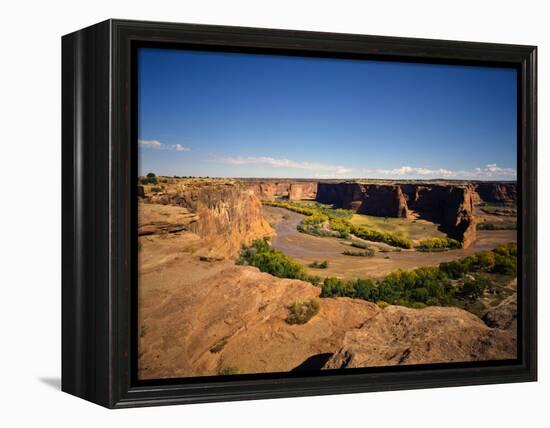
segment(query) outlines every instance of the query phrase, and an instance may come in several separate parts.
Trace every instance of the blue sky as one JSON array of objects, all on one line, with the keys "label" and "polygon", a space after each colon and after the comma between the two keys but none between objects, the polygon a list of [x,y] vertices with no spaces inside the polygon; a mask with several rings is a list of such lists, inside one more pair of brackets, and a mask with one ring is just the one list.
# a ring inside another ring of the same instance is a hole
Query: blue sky
[{"label": "blue sky", "polygon": [[283,56],[141,48],[138,53],[139,139],[139,174],[154,172],[159,175],[231,177],[346,178],[443,178],[489,180],[515,179],[517,133],[516,104],[516,71],[512,69],[373,61],[291,57]]}]

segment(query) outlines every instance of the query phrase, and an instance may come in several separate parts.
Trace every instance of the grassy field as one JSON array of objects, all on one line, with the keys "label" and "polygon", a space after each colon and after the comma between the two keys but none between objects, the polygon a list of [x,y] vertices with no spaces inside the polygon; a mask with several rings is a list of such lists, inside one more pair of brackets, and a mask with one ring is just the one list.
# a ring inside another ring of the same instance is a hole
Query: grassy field
[{"label": "grassy field", "polygon": [[445,237],[446,235],[438,230],[436,224],[423,220],[416,220],[397,218],[392,218],[378,217],[360,214],[354,214],[351,219],[351,224],[358,226],[362,226],[389,233],[416,241],[426,238],[433,237]]}]

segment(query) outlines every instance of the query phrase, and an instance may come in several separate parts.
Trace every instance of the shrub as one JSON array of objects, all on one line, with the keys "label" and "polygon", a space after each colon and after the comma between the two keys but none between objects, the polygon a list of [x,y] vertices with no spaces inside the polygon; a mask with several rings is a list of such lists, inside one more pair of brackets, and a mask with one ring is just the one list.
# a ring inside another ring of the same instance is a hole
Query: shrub
[{"label": "shrub", "polygon": [[289,314],[286,320],[287,324],[303,324],[307,323],[310,319],[318,313],[320,308],[320,302],[318,298],[313,298],[308,300],[304,301],[298,299],[293,302],[289,308]]},{"label": "shrub", "polygon": [[366,249],[370,248],[368,244],[358,241],[352,241],[351,246],[353,247],[362,249]]},{"label": "shrub", "polygon": [[463,299],[467,299],[473,301],[483,296],[485,290],[488,284],[487,281],[479,278],[472,280],[468,280],[464,282],[456,293],[459,298]]},{"label": "shrub", "polygon": [[310,264],[309,267],[313,268],[322,269],[327,269],[328,267],[328,262],[329,261],[325,260],[321,262],[315,261]]},{"label": "shrub", "polygon": [[458,241],[454,239],[446,237],[443,238],[439,237],[433,237],[431,238],[427,238],[420,241],[416,248],[420,251],[444,251],[450,249],[454,249],[461,248],[462,244]]},{"label": "shrub", "polygon": [[[156,185],[158,184],[158,180],[154,174],[150,173],[145,177],[141,177],[139,180],[140,184],[145,185]],[[152,176],[149,175],[152,174]]]},{"label": "shrub", "polygon": [[157,187],[152,187],[151,189],[151,193],[152,192],[156,193],[161,192],[161,188]]},{"label": "shrub", "polygon": [[370,249],[370,248],[364,251],[353,251],[347,250],[342,253],[343,254],[349,256],[367,257],[371,257],[374,256],[374,250]]}]

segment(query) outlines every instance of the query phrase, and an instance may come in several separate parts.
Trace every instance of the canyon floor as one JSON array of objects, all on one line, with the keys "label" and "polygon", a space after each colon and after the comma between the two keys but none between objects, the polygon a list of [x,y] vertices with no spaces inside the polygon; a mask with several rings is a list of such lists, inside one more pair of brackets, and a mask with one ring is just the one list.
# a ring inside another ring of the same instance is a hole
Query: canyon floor
[{"label": "canyon floor", "polygon": [[[410,250],[392,251],[391,247],[380,243],[368,242],[370,246],[386,248],[388,252],[375,252],[375,256],[367,258],[344,256],[343,251],[350,248],[349,241],[337,238],[318,237],[298,232],[296,227],[305,216],[280,208],[263,206],[264,214],[274,229],[276,234],[272,241],[273,247],[282,251],[303,265],[307,266],[316,261],[328,260],[328,269],[317,269],[309,268],[312,274],[318,274],[347,278],[380,278],[397,269],[402,269],[406,270],[424,266],[436,266],[440,263],[458,259],[481,251],[490,250],[500,244],[517,241],[517,232],[513,230],[478,231],[476,240],[469,248],[437,252],[421,252]],[[410,223],[413,228],[417,229],[421,227],[426,229],[425,237],[441,235],[434,224],[424,220],[400,220],[400,227],[404,228],[403,224]],[[359,215],[356,217],[366,217],[368,222],[368,216]]]},{"label": "canyon floor", "polygon": [[[166,180],[160,191],[145,190],[139,204],[138,359],[138,375],[140,379],[153,379],[273,372],[278,372],[461,361],[503,360],[516,358],[516,328],[517,306],[514,281],[508,285],[508,297],[491,306],[479,316],[459,308],[433,306],[422,309],[413,309],[395,305],[383,307],[368,301],[343,297],[320,298],[321,288],[302,280],[278,278],[253,267],[235,265],[240,249],[260,238],[271,237],[272,245],[305,266],[314,261],[329,260],[329,269],[321,270],[308,268],[311,273],[348,278],[379,278],[394,270],[436,265],[443,261],[453,260],[517,239],[515,230],[479,230],[475,242],[467,248],[435,253],[427,253],[411,250],[380,252],[369,258],[346,256],[342,254],[349,244],[339,238],[321,238],[297,232],[296,227],[303,216],[280,208],[262,206],[257,194],[231,180]],[[411,233],[413,237],[442,236],[435,223],[411,218],[387,226]],[[317,300],[319,304],[318,313],[302,325],[288,323],[290,309],[294,302]],[[476,213],[484,221],[501,221],[503,217],[489,210]],[[384,221],[366,217],[354,221]],[[301,196],[305,190],[295,188],[291,191]],[[385,244],[371,243],[383,250]]]}]

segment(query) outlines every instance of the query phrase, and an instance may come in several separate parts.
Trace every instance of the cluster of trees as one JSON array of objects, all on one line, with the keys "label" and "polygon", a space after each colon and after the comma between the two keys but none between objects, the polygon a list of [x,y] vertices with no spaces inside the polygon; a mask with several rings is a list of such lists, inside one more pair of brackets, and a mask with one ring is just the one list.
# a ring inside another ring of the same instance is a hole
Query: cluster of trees
[{"label": "cluster of trees", "polygon": [[147,174],[146,177],[141,177],[139,180],[140,184],[144,185],[148,185],[148,184],[152,185],[156,185],[158,184],[158,180],[155,174],[151,172]]},{"label": "cluster of trees", "polygon": [[452,305],[454,301],[454,288],[449,278],[436,267],[424,267],[408,271],[399,270],[391,273],[377,282],[363,279],[345,280],[337,278],[326,278],[321,285],[322,291],[321,297],[346,297],[359,298],[373,302],[382,302],[411,307],[423,307],[429,305]]},{"label": "cluster of trees", "polygon": [[250,247],[246,248],[242,251],[236,264],[243,265],[249,265],[259,268],[261,272],[266,272],[278,277],[284,278],[308,280],[308,275],[304,266],[297,263],[280,251],[272,248],[267,240],[255,240]]},{"label": "cluster of trees", "polygon": [[454,239],[447,237],[433,237],[431,238],[427,238],[420,241],[416,248],[419,251],[431,252],[434,251],[445,251],[451,249],[457,249],[462,247],[462,244],[458,241]]},{"label": "cluster of trees", "polygon": [[392,234],[386,232],[382,232],[367,228],[363,226],[355,226],[351,225],[351,233],[356,236],[363,239],[376,242],[380,242],[385,243],[392,246],[401,248],[405,249],[409,249],[413,248],[413,244],[411,240]]},{"label": "cluster of trees", "polygon": [[517,244],[513,242],[506,244],[501,244],[491,251],[485,251],[457,260],[449,262],[444,262],[439,265],[439,269],[443,271],[447,276],[453,279],[460,279],[466,274],[470,272],[482,270],[491,273],[506,275],[511,275],[515,276],[517,273]]}]

